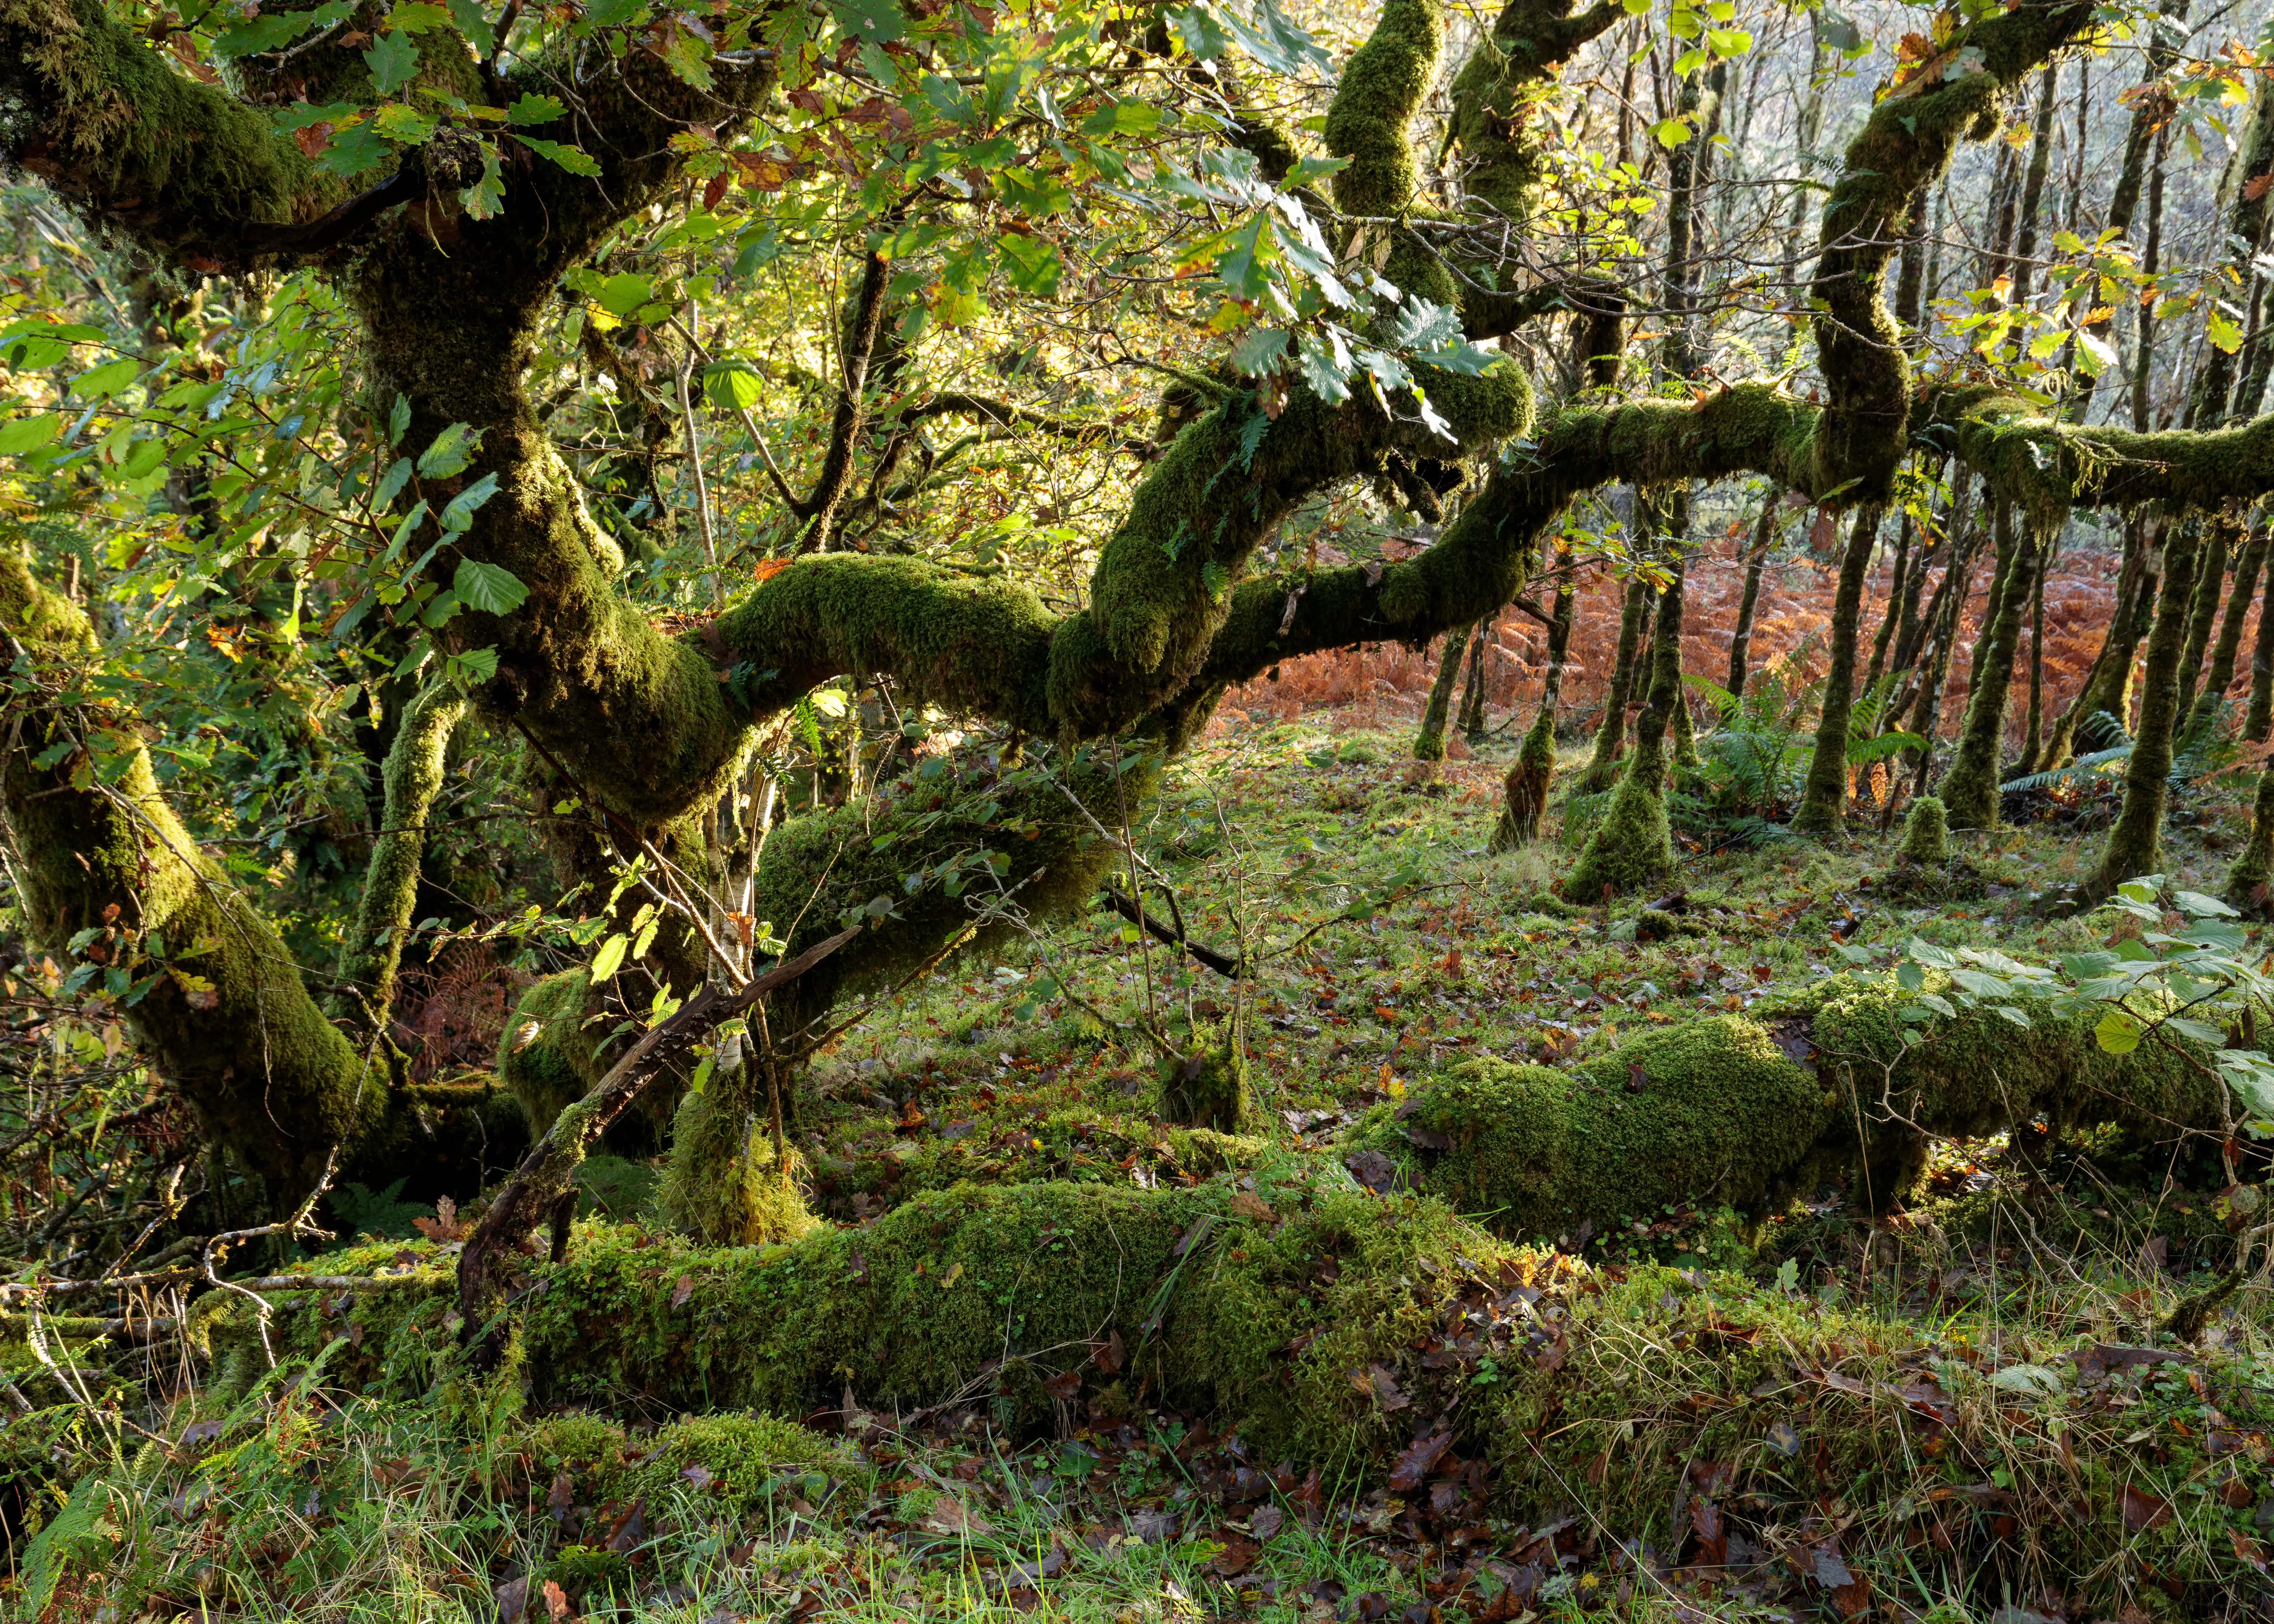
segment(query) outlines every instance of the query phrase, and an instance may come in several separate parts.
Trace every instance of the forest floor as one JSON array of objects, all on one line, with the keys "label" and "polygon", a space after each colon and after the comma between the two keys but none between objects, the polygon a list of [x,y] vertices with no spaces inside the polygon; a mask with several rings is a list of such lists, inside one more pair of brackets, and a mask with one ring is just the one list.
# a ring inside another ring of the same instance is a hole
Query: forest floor
[{"label": "forest floor", "polygon": [[[2191,1187],[2185,1168],[2107,1137],[1947,1143],[1908,1203],[1877,1221],[1853,1192],[1826,1187],[1758,1228],[1706,1199],[1608,1232],[1520,1237],[1602,1281],[1657,1267],[1819,1350],[1832,1327],[1870,1366],[1864,1383],[1798,1358],[1762,1414],[1857,1393],[1854,1424],[1906,1450],[1921,1416],[1971,1440],[1904,1543],[1863,1541],[1871,1485],[1815,1505],[1716,1504],[1723,1466],[1696,1461],[1673,1504],[1639,1507],[1616,1494],[1615,1450],[1551,1503],[1510,1503],[1484,1462],[1442,1451],[1372,1485],[1288,1470],[1186,1412],[1059,1402],[1054,1425],[1012,1427],[983,1395],[914,1416],[867,1410],[855,1393],[805,1416],[712,1427],[647,1414],[522,1414],[439,1380],[425,1397],[357,1397],[292,1365],[226,1405],[152,1351],[149,1409],[80,1444],[113,1455],[63,1515],[80,1521],[19,1584],[53,1587],[57,1617],[349,1620],[1179,1620],[1876,1617],[1991,1620],[2196,1616],[2240,1604],[2187,1574],[2263,1572],[2274,1527],[2263,1468],[2274,1412],[2274,1315],[2262,1282],[2241,1289],[2187,1346],[2157,1327],[2236,1253],[2217,1189]],[[1506,856],[1486,851],[1511,735],[1432,773],[1411,762],[1404,718],[1352,707],[1286,720],[1221,721],[1163,794],[1147,842],[1183,893],[1187,932],[1257,971],[1234,981],[1134,941],[1111,914],[1047,930],[998,968],[959,967],[878,1010],[816,1068],[801,1111],[817,1212],[850,1226],[963,1180],[1241,1184],[1269,1156],[1321,1156],[1337,1131],[1476,1054],[1562,1062],[1603,1053],[1633,1033],[1890,959],[1909,936],[2043,958],[2097,941],[2090,921],[2039,918],[2032,898],[2089,868],[2101,838],[2088,809],[1960,841],[1973,874],[1947,894],[1886,894],[1894,843],[1871,826],[1837,849],[1788,841],[1685,858],[1673,939],[1636,941],[1637,898],[1608,911],[1564,906],[1547,889],[1573,853],[1555,840]],[[1153,1060],[1105,1029],[1147,1011],[1171,1035],[1238,1024],[1270,1144],[1230,1159],[1152,1116]],[[2171,839],[2174,881],[2215,893],[2248,812],[2205,804]],[[2050,1506],[2136,1534],[2120,1572],[2065,1573],[2035,1521]],[[602,1156],[585,1167],[587,1233],[641,1225],[652,1167]],[[1642,1336],[1617,1376],[1642,1432],[1686,1403],[1682,1362]],[[2124,1453],[2121,1500],[2082,1506],[2057,1477],[2067,1439]],[[350,1192],[342,1206],[408,1263],[448,1250],[384,1199]],[[1770,1464],[1793,1429],[1772,1419],[1755,1447]],[[1865,1402],[1873,1371],[1895,1408]]]}]

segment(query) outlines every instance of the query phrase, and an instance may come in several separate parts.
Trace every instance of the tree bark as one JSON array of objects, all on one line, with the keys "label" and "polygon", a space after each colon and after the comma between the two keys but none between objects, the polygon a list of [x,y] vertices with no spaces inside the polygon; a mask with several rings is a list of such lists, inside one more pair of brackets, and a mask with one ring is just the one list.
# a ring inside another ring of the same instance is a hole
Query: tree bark
[{"label": "tree bark", "polygon": [[2242,736],[2250,742],[2263,742],[2274,728],[2274,572],[2268,572],[2266,591],[2262,595],[2251,667],[2251,693]]},{"label": "tree bark", "polygon": [[2259,578],[2267,556],[2270,538],[2269,521],[2262,518],[2253,525],[2237,558],[2233,583],[2202,689],[2193,701],[2180,730],[2183,738],[2212,726],[2233,676],[2243,625],[2257,590]]},{"label": "tree bark", "polygon": [[2224,596],[2230,545],[2231,523],[2219,515],[2204,521],[2190,514],[2180,523],[2202,531],[2195,550],[2196,584],[2187,619],[2186,638],[2179,669],[2179,715],[2183,718],[2191,713],[2215,624]]},{"label": "tree bark", "polygon": [[2160,872],[2160,836],[2179,713],[2180,666],[2195,593],[2198,538],[2194,526],[2175,526],[2166,545],[2162,603],[2148,641],[2140,724],[2127,769],[2123,801],[2095,874],[2085,888],[2087,899],[2097,902],[2128,880]]},{"label": "tree bark", "polygon": [[1757,613],[1763,569],[1775,539],[1781,492],[1773,484],[1765,490],[1763,502],[1744,560],[1743,584],[1732,634],[1728,688],[1732,695],[1742,698],[1749,674],[1750,642]]},{"label": "tree bark", "polygon": [[2047,542],[2047,555],[2035,573],[2029,599],[2031,643],[2029,667],[2029,696],[2021,770],[2024,773],[2038,771],[2043,733],[2044,656],[2044,583],[2059,545],[2057,537]]},{"label": "tree bark", "polygon": [[1477,628],[1469,626],[1460,628],[1445,636],[1436,674],[1427,702],[1424,716],[1412,748],[1414,759],[1424,761],[1442,760],[1445,754],[1445,736],[1453,695]]},{"label": "tree bark", "polygon": [[1536,840],[1552,785],[1556,758],[1555,719],[1573,621],[1574,598],[1570,555],[1565,549],[1557,553],[1558,587],[1547,623],[1546,665],[1540,705],[1503,780],[1503,808],[1490,844],[1494,850],[1503,850]]},{"label": "tree bark", "polygon": [[1488,650],[1494,640],[1495,616],[1479,622],[1471,643],[1462,699],[1458,712],[1458,725],[1465,741],[1472,749],[1483,744],[1487,730],[1485,684],[1485,667]]},{"label": "tree bark", "polygon": [[1564,894],[1574,901],[1590,903],[1648,883],[1673,870],[1675,860],[1663,796],[1667,770],[1666,733],[1675,706],[1680,705],[1683,569],[1678,554],[1671,560],[1670,579],[1660,595],[1652,651],[1648,699],[1638,718],[1627,768],[1604,815],[1564,881]]},{"label": "tree bark", "polygon": [[1625,742],[1626,712],[1645,628],[1651,611],[1648,584],[1638,575],[1627,583],[1615,663],[1605,699],[1605,713],[1595,734],[1593,755],[1578,782],[1584,793],[1596,793],[1611,781]]},{"label": "tree bark", "polygon": [[2010,504],[2000,504],[1994,521],[1999,568],[1993,583],[1986,635],[1977,649],[1969,680],[1969,702],[1956,756],[1938,789],[1953,829],[1992,829],[1998,823],[1999,772],[2009,694],[2021,628],[2042,543],[2032,523],[2017,523]]},{"label": "tree bark", "polygon": [[1909,569],[1915,523],[1906,509],[1900,523],[1889,586],[1889,597],[1873,642],[1872,655],[1862,685],[1867,693],[1885,670],[1886,657],[1905,605],[1909,588]]},{"label": "tree bark", "polygon": [[1848,748],[1856,655],[1865,579],[1876,545],[1880,509],[1869,506],[1859,509],[1841,565],[1832,616],[1829,665],[1824,684],[1817,736],[1801,800],[1790,825],[1795,832],[1835,840],[1843,835],[1848,785]]},{"label": "tree bark", "polygon": [[442,781],[450,735],[468,710],[464,695],[453,687],[437,682],[421,692],[406,711],[383,767],[382,825],[375,839],[342,971],[343,987],[365,1032],[378,1037],[388,1031],[403,950],[411,921],[427,836],[426,819]]}]

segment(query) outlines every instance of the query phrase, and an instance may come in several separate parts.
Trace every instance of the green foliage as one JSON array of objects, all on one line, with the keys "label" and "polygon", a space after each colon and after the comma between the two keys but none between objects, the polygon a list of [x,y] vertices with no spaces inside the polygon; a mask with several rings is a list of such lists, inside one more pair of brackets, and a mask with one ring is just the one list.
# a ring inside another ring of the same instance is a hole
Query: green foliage
[{"label": "green foliage", "polygon": [[[1914,1033],[1930,1035],[1933,1021],[1984,1000],[2011,999],[1983,1004],[2025,1030],[2034,1023],[2029,1004],[2041,1004],[2052,1017],[2088,1022],[2097,1046],[2110,1055],[2127,1056],[2149,1043],[2183,1056],[2210,1049],[2211,1063],[2248,1118],[2244,1125],[2255,1138],[2274,1136],[2274,1064],[2249,1036],[2261,1012],[2274,1008],[2274,981],[2268,980],[2233,908],[2219,899],[2180,888],[2172,896],[2174,913],[2162,904],[2163,876],[2128,880],[2104,909],[2138,922],[2116,935],[2112,949],[2065,955],[2059,971],[1971,948],[1951,951],[1914,938],[1897,969],[1899,982],[1916,996]],[[1933,972],[1948,978],[1945,994],[1927,990]]]}]

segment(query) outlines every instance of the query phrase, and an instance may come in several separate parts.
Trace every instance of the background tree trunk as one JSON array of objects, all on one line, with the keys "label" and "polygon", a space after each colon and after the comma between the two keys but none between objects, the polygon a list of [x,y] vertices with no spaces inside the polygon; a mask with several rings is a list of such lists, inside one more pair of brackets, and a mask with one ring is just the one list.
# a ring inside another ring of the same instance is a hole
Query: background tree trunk
[{"label": "background tree trunk", "polygon": [[1988,632],[1977,648],[1970,673],[1968,706],[1956,755],[1937,793],[1946,807],[1950,827],[1957,830],[1996,827],[2004,728],[2022,620],[2029,598],[2041,543],[2032,523],[2015,523],[2011,503],[2000,502],[1995,518],[1995,541],[2000,565],[1993,582]]},{"label": "background tree trunk", "polygon": [[1567,550],[1557,553],[1558,587],[1547,623],[1547,643],[1542,697],[1537,712],[1503,780],[1503,808],[1491,842],[1492,849],[1503,850],[1537,839],[1553,779],[1556,756],[1555,725],[1574,616],[1574,598],[1570,555]]},{"label": "background tree trunk", "polygon": [[1816,741],[1802,797],[1790,825],[1794,831],[1833,840],[1843,835],[1848,783],[1848,748],[1858,635],[1866,573],[1876,548],[1879,508],[1868,506],[1858,510],[1841,565],[1832,616],[1829,665],[1824,683]]},{"label": "background tree trunk", "polygon": [[2197,536],[2194,526],[2180,525],[2168,533],[2162,603],[2148,641],[2140,724],[2127,769],[2123,801],[2096,874],[2085,888],[2088,901],[2104,899],[2127,881],[2159,871],[2160,837],[2179,712],[2180,666],[2195,595]]},{"label": "background tree trunk", "polygon": [[2235,563],[2233,588],[2226,604],[2202,690],[2195,698],[2180,731],[2184,737],[2212,724],[2233,681],[2242,630],[2257,589],[2270,543],[2270,522],[2263,517],[2251,527]]},{"label": "background tree trunk", "polygon": [[1751,638],[1756,617],[1764,566],[1775,539],[1782,492],[1773,484],[1764,491],[1762,504],[1743,561],[1743,584],[1733,628],[1727,688],[1733,695],[1742,697],[1749,675],[1748,665]]},{"label": "background tree trunk", "polygon": [[1464,626],[1449,634],[1443,641],[1437,673],[1428,695],[1422,721],[1412,748],[1414,759],[1425,761],[1442,760],[1445,754],[1445,734],[1453,696],[1476,628]]}]

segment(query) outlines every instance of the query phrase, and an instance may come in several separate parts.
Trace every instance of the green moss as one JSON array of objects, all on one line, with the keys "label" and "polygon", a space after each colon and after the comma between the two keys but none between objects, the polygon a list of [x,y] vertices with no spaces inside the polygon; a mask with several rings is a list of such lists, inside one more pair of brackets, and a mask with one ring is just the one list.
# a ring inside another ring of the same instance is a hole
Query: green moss
[{"label": "green moss", "polygon": [[1551,712],[1545,706],[1525,734],[1503,779],[1503,806],[1490,844],[1495,850],[1507,850],[1536,840],[1554,780],[1557,759]]},{"label": "green moss", "polygon": [[272,131],[263,113],[179,71],[96,0],[9,0],[0,6],[0,89],[6,93],[0,141],[11,158],[104,225],[124,228],[162,259],[195,271],[250,267],[269,258],[256,246],[260,225],[283,226],[320,214],[346,192],[345,184],[312,163],[290,137]]},{"label": "green moss", "polygon": [[764,1414],[715,1414],[681,1417],[649,1432],[629,1432],[621,1422],[599,1413],[573,1410],[537,1420],[506,1440],[503,1453],[521,1455],[531,1484],[543,1490],[558,1472],[568,1471],[582,1504],[644,1501],[659,1513],[678,1494],[694,1493],[736,1514],[754,1508],[787,1483],[792,1492],[802,1492],[810,1475],[845,1484],[864,1483],[869,1474],[857,1455],[844,1444]]},{"label": "green moss", "polygon": [[521,1101],[535,1132],[543,1134],[563,1109],[584,1096],[602,1074],[592,1056],[597,1039],[584,1029],[591,983],[589,971],[579,969],[540,980],[526,990],[508,1021],[496,1061],[497,1078]]},{"label": "green moss", "polygon": [[1193,1128],[1231,1133],[1255,1131],[1261,1120],[1251,1094],[1244,1045],[1235,1037],[1224,1041],[1204,1030],[1193,1033],[1193,1053],[1185,1063],[1166,1063],[1160,1096],[1160,1114],[1172,1121]]},{"label": "green moss", "polygon": [[1349,59],[1326,118],[1324,134],[1329,151],[1352,161],[1333,180],[1336,204],[1344,214],[1395,217],[1408,213],[1418,192],[1418,169],[1407,131],[1431,85],[1445,35],[1442,7],[1432,0],[1387,0],[1367,40]]},{"label": "green moss", "polygon": [[1450,1144],[1426,1158],[1425,1187],[1513,1237],[1555,1237],[1590,1221],[1598,1228],[1708,1193],[1741,1209],[1758,1209],[1805,1170],[1829,1113],[1820,1087],[1783,1052],[1766,1026],[1742,1017],[1714,1017],[1650,1034],[1570,1072],[1485,1058],[1465,1063],[1419,1096],[1403,1124],[1376,1127],[1366,1142],[1413,1156],[1412,1146]]},{"label": "green moss", "polygon": [[411,921],[425,846],[426,816],[443,778],[449,736],[468,709],[463,695],[453,686],[437,682],[421,692],[404,713],[382,770],[384,805],[380,831],[374,840],[343,966],[343,981],[358,996],[371,1030],[386,1030],[403,949]]},{"label": "green moss", "polygon": [[1043,686],[1058,620],[1027,586],[1001,576],[976,575],[912,559],[840,553],[810,555],[772,575],[718,623],[725,644],[752,666],[778,673],[742,690],[757,712],[779,709],[827,678],[846,673],[888,673],[901,687],[904,703],[934,703],[953,713],[990,716],[1038,733],[1050,731]]},{"label": "green moss", "polygon": [[1902,1018],[1922,1007],[1891,983],[1843,979],[1743,1015],[1711,1017],[1652,1032],[1569,1071],[1481,1058],[1456,1068],[1394,1117],[1381,1112],[1351,1142],[1411,1162],[1426,1188],[1516,1237],[1569,1233],[1585,1220],[1601,1228],[1672,1202],[1713,1198],[1755,1215],[1822,1178],[1858,1171],[1867,1200],[1883,1209],[1912,1187],[1933,1137],[1980,1137],[2042,1115],[2058,1126],[2107,1122],[2152,1138],[2223,1122],[2221,1086],[2194,1047],[2148,1044],[2121,1057],[2102,1050],[2091,1034],[2097,1014],[2059,1016],[2039,1006],[2025,1028],[1982,1006],[1924,1024]]},{"label": "green moss", "polygon": [[743,1084],[744,1075],[762,1070],[752,1061],[714,1071],[704,1089],[689,1091],[674,1118],[670,1154],[657,1203],[659,1215],[674,1228],[713,1244],[744,1245],[794,1241],[813,1229],[819,1221],[808,1211],[797,1179],[802,1167],[794,1149],[786,1166],[776,1155],[766,1100]]},{"label": "green moss", "polygon": [[[198,846],[162,794],[130,717],[95,704],[70,710],[20,711],[23,745],[0,759],[0,784],[30,937],[64,965],[79,961],[72,938],[90,932],[86,951],[157,978],[148,992],[121,1012],[160,1074],[197,1112],[202,1130],[287,1202],[311,1185],[336,1146],[341,1180],[384,1184],[418,1132],[403,1099],[328,1021],[308,993],[275,929]],[[19,545],[0,542],[0,620],[45,668],[59,673],[96,658],[94,637],[77,606],[38,583]],[[74,750],[44,770],[32,764],[38,752],[66,739],[65,729],[103,752],[105,788],[95,786],[87,754]]]},{"label": "green moss", "polygon": [[[787,1411],[809,1392],[852,1390],[866,1402],[922,1402],[978,1386],[1034,1416],[1052,1413],[1042,1380],[1087,1366],[1093,1341],[1118,1331],[1128,1356],[1123,1380],[1174,1402],[1204,1403],[1264,1455],[1379,1470],[1411,1435],[1410,1422],[1354,1387],[1350,1372],[1380,1364],[1410,1394],[1449,1401],[1461,1379],[1423,1367],[1420,1347],[1471,1269],[1528,1268],[1527,1260],[1431,1200],[1380,1199],[1322,1185],[1260,1186],[1257,1201],[1237,1201],[1228,1184],[1167,1192],[1046,1184],[923,1195],[860,1229],[823,1232],[791,1246],[728,1252],[630,1246],[601,1230],[584,1230],[568,1264],[547,1270],[525,1333],[529,1363],[543,1394],[567,1399],[634,1387],[665,1403]],[[658,1270],[691,1283],[678,1307],[650,1283]]]},{"label": "green moss", "polygon": [[1623,893],[1652,883],[1672,871],[1675,865],[1671,831],[1661,784],[1663,767],[1645,768],[1638,750],[1612,795],[1610,804],[1562,883],[1562,893],[1575,901],[1590,905],[1607,894]]},{"label": "green moss", "polygon": [[2261,772],[2255,797],[2248,841],[2230,870],[2225,887],[2225,898],[2229,904],[2255,917],[2265,917],[2269,908],[2269,883],[2274,880],[2274,763]]},{"label": "green moss", "polygon": [[1946,868],[1950,858],[1945,804],[1935,796],[1921,796],[1913,802],[1906,818],[1898,860],[1906,866],[1930,870]]}]

